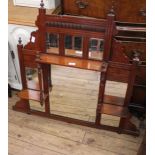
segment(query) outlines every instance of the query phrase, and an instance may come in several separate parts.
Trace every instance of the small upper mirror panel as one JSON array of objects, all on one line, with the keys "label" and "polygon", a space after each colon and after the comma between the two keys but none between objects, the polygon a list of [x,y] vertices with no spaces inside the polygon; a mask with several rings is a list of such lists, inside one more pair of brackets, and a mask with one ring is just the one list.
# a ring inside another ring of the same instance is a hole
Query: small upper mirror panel
[{"label": "small upper mirror panel", "polygon": [[82,42],[83,38],[80,36],[76,36],[66,35],[65,38],[65,55],[74,56],[78,57],[82,57],[83,54],[82,49]]},{"label": "small upper mirror panel", "polygon": [[104,40],[102,39],[95,38],[91,38],[89,42],[89,59],[93,59],[102,60],[103,59],[104,45]]},{"label": "small upper mirror panel", "polygon": [[59,54],[59,35],[58,34],[48,33],[46,35],[46,41],[47,53]]}]

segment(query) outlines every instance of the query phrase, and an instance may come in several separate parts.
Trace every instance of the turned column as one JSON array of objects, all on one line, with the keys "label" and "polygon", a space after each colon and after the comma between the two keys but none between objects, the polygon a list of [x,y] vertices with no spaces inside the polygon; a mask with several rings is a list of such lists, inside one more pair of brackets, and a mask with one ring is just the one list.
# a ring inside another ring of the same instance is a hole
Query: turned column
[{"label": "turned column", "polygon": [[104,95],[106,82],[106,78],[107,74],[108,64],[104,62],[103,63],[101,69],[100,82],[99,89],[98,100],[96,112],[96,118],[95,123],[96,125],[100,125],[101,117],[101,109],[103,105],[104,99]]},{"label": "turned column", "polygon": [[[18,51],[18,56],[20,68],[21,79],[22,85],[22,89],[27,89],[27,83],[26,76],[26,72],[24,64],[24,60],[22,50],[23,50],[23,46],[21,38],[19,38],[17,47]],[[20,99],[20,101],[16,102],[17,103],[13,106],[13,110],[20,111],[27,113],[30,113],[30,106],[29,101],[24,99]]]}]

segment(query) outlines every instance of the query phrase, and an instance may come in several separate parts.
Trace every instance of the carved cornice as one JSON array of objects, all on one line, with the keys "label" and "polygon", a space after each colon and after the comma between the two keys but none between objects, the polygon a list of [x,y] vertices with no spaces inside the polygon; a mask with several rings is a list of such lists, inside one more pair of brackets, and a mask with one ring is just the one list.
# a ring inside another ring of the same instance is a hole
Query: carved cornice
[{"label": "carved cornice", "polygon": [[72,29],[85,30],[99,32],[105,32],[105,28],[104,27],[92,26],[88,25],[90,26],[82,24],[77,24],[66,22],[47,22],[46,25],[47,27],[51,27],[64,28]]}]

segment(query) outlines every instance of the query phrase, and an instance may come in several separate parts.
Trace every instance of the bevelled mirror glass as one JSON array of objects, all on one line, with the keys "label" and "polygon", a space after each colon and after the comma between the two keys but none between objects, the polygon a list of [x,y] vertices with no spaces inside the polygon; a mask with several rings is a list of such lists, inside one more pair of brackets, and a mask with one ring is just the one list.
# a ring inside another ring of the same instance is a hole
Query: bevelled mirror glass
[{"label": "bevelled mirror glass", "polygon": [[[39,85],[38,73],[38,69],[34,68],[26,67],[25,70],[27,84],[27,88],[30,90],[35,90],[39,91],[40,90]],[[32,100],[29,101],[30,107],[31,109],[32,107],[32,109],[40,111],[45,112],[45,106],[41,107],[40,104],[37,103],[39,102]]]},{"label": "bevelled mirror glass", "polygon": [[48,33],[46,35],[46,45],[47,53],[51,53],[58,54],[59,52],[59,35],[58,34]]},{"label": "bevelled mirror glass", "polygon": [[89,59],[93,59],[102,60],[103,56],[104,48],[104,40],[102,39],[95,38],[91,38],[89,41]]},{"label": "bevelled mirror glass", "polygon": [[74,56],[78,57],[82,57],[82,52],[83,54],[82,49],[82,42],[83,38],[80,36],[76,36],[66,35],[65,38],[65,55]]}]

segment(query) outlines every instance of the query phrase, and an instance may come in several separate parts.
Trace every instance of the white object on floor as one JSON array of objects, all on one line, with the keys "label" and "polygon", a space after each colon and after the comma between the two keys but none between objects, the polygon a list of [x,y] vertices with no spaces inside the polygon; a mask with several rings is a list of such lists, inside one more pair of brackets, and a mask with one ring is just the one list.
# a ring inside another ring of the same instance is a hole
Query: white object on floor
[{"label": "white object on floor", "polygon": [[[8,82],[12,88],[21,90],[22,88],[20,72],[20,70],[18,56],[17,46],[19,37],[21,37],[22,41],[23,46],[24,45],[28,43],[30,39],[30,36],[31,32],[36,30],[37,29],[36,27],[32,27],[19,25],[9,24],[8,29],[8,41],[9,45],[8,58],[9,59],[8,63],[9,68],[8,69],[9,75]],[[12,56],[13,54],[14,58]]]}]

